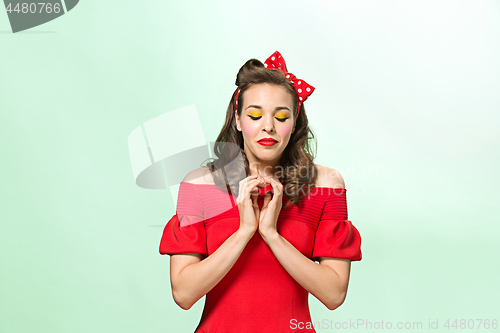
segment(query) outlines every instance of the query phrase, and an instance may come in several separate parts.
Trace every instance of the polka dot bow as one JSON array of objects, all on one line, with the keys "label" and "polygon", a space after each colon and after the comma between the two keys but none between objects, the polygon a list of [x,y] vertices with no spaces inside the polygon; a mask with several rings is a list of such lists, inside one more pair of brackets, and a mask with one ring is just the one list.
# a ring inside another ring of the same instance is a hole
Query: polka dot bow
[{"label": "polka dot bow", "polygon": [[[277,50],[264,62],[264,66],[269,69],[277,69],[283,72],[285,76],[292,84],[296,92],[297,96],[297,116],[300,109],[301,105],[313,92],[316,89],[303,80],[299,79],[293,74],[288,72],[284,59],[281,54]],[[239,88],[236,97],[236,108],[239,95]]]}]

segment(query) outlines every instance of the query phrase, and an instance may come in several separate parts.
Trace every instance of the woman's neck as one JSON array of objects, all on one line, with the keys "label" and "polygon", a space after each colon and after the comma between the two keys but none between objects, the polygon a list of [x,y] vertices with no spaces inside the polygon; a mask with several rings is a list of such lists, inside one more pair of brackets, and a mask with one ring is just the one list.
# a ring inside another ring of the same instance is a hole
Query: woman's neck
[{"label": "woman's neck", "polygon": [[259,177],[270,177],[278,180],[284,174],[284,170],[280,164],[281,160],[281,156],[277,157],[273,160],[269,160],[263,161],[255,159],[257,158],[252,154],[247,153],[246,155],[248,160],[249,168],[249,175],[247,176],[259,175]]},{"label": "woman's neck", "polygon": [[283,172],[283,171],[280,165],[274,166],[276,165],[266,165],[261,164],[257,165],[251,165],[250,168],[249,172],[249,176],[258,175],[261,177],[269,177],[273,178],[278,179]]}]

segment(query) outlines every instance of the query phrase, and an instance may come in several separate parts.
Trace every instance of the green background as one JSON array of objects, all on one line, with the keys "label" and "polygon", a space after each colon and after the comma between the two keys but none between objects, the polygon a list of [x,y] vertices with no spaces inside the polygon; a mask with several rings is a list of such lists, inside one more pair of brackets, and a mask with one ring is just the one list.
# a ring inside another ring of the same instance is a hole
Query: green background
[{"label": "green background", "polygon": [[134,184],[127,144],[128,134],[146,121],[171,110],[195,103],[207,142],[215,140],[221,128],[238,69],[249,57],[264,60],[276,50],[281,52],[291,72],[318,88],[305,104],[318,144],[317,163],[339,170],[346,181],[350,219],[362,235],[363,261],[353,262],[348,297],[342,306],[331,312],[311,295],[310,306],[313,320],[392,322],[422,322],[424,328],[439,319],[439,331],[469,331],[444,328],[445,321],[477,319],[500,319],[498,276],[499,201],[498,188],[500,93],[500,1],[108,1],[86,0],[58,19],[26,31],[12,34],[6,12],[0,13],[1,208],[0,213],[0,332],[193,332],[201,316],[203,299],[186,312],[174,304],[169,283],[169,257],[157,253],[163,227],[174,213],[174,204],[168,190],[146,190]]}]

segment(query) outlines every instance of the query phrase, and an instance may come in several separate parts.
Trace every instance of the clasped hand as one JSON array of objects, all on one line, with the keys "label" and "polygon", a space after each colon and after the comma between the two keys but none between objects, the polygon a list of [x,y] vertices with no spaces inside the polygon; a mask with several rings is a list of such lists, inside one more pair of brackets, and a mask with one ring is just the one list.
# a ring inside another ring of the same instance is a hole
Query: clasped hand
[{"label": "clasped hand", "polygon": [[[240,182],[239,193],[237,201],[240,217],[240,228],[253,233],[258,230],[261,235],[265,237],[277,232],[277,220],[282,207],[283,185],[278,181],[270,177],[263,177],[255,175],[245,178]],[[258,205],[259,189],[259,185],[265,186],[270,183],[273,189],[273,193],[268,192],[264,197],[263,206],[261,210]]]}]

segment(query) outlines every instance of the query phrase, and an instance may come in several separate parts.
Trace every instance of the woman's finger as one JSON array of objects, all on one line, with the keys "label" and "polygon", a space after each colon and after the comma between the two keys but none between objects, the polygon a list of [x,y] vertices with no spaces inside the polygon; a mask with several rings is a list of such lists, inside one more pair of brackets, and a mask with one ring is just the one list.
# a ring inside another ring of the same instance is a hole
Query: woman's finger
[{"label": "woman's finger", "polygon": [[260,214],[260,209],[258,203],[258,196],[253,196],[252,201],[252,203],[255,215],[256,215],[256,219],[259,220]]},{"label": "woman's finger", "polygon": [[257,186],[261,181],[260,179],[255,179],[247,182],[243,185],[243,189],[241,191],[243,192],[242,200],[249,200],[252,193]]}]

